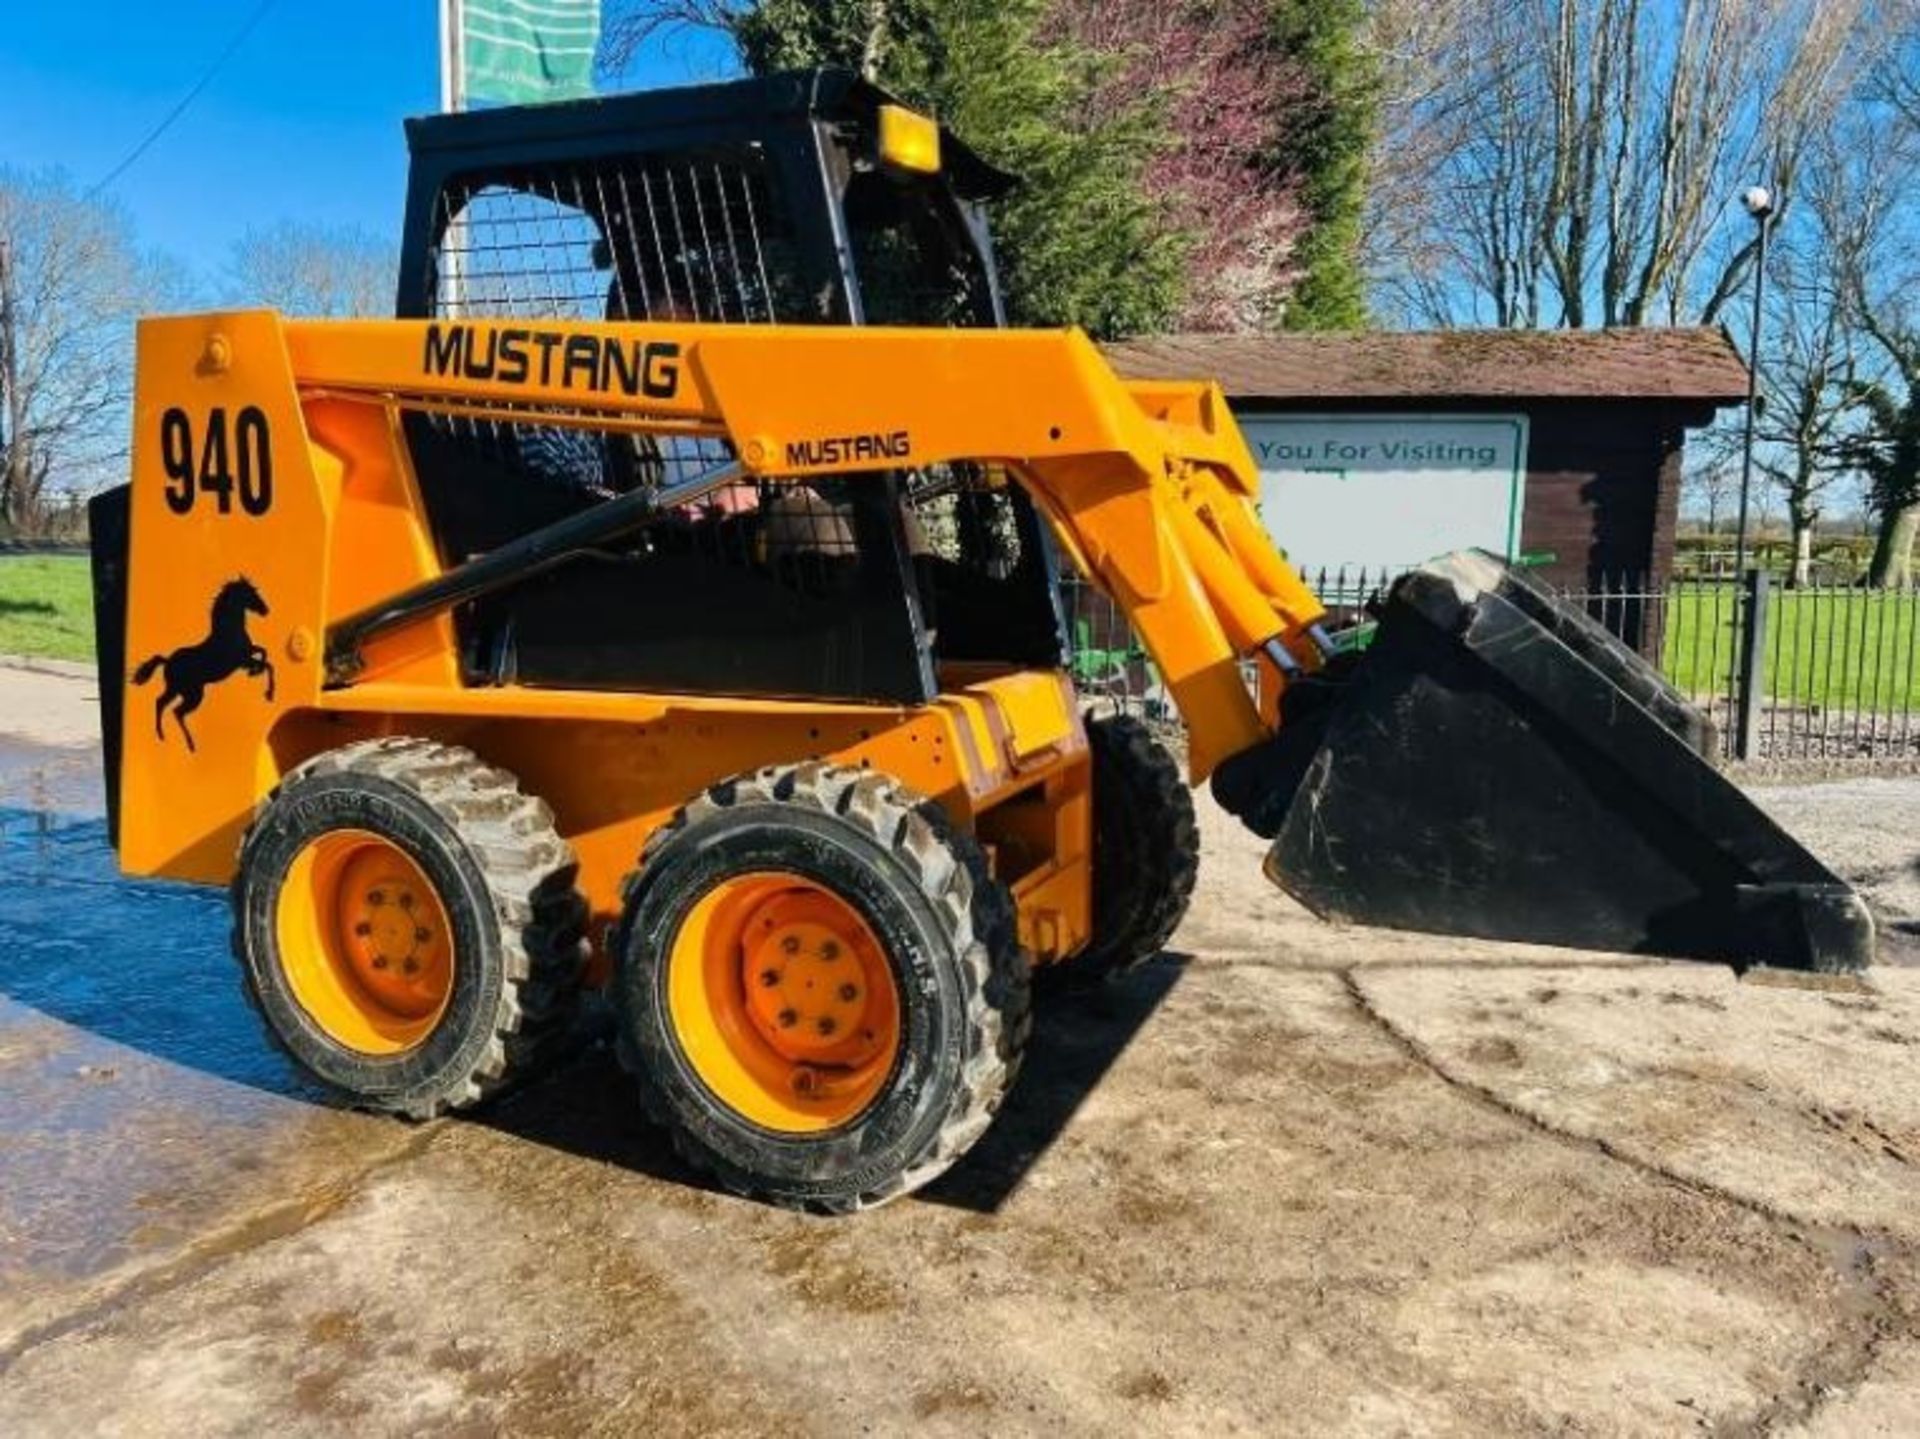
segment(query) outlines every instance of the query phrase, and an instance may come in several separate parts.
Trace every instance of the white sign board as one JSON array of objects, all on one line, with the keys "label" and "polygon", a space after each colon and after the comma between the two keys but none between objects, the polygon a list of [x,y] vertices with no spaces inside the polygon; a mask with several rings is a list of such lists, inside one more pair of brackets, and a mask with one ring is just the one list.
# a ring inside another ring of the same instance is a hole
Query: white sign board
[{"label": "white sign board", "polygon": [[1298,568],[1310,571],[1344,565],[1400,571],[1455,548],[1479,547],[1512,559],[1520,554],[1529,423],[1524,415],[1394,414],[1246,414],[1237,417],[1261,473],[1261,514],[1270,534]]}]

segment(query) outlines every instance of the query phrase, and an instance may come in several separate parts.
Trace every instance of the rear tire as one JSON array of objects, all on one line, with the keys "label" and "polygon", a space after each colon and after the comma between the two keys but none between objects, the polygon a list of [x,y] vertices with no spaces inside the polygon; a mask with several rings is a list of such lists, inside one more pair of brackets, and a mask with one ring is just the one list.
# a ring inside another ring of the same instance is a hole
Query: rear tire
[{"label": "rear tire", "polygon": [[812,763],[764,770],[714,786],[653,835],[626,886],[625,914],[613,947],[621,1061],[636,1075],[649,1117],[669,1130],[682,1156],[736,1192],[819,1212],[848,1213],[907,1193],[944,1171],[985,1131],[1017,1072],[1029,1027],[1028,960],[1017,942],[1011,898],[990,876],[981,850],[931,803],[880,774]]},{"label": "rear tire", "polygon": [[1062,973],[1078,981],[1118,976],[1160,954],[1186,913],[1197,880],[1199,838],[1192,798],[1177,762],[1140,719],[1113,714],[1086,723],[1093,768],[1092,937],[1088,947],[1066,961]]},{"label": "rear tire", "polygon": [[585,901],[574,888],[575,862],[545,803],[520,791],[514,778],[466,750],[411,737],[360,742],[320,755],[291,773],[260,807],[245,838],[233,887],[233,948],[270,1034],[298,1067],[355,1106],[421,1119],[472,1106],[528,1074],[567,1036],[574,1016],[584,954]]}]

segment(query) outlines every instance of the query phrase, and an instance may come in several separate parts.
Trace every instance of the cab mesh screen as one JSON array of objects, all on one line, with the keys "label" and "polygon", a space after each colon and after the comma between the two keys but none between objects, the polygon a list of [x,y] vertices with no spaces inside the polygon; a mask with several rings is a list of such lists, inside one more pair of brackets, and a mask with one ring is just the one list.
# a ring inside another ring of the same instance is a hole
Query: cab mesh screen
[{"label": "cab mesh screen", "polygon": [[[807,318],[795,298],[802,294],[791,220],[759,147],[744,146],[558,163],[461,178],[444,187],[436,201],[436,240],[429,252],[427,281],[434,315],[444,319],[631,320],[761,323]],[[540,490],[574,495],[582,504],[632,490],[674,484],[707,472],[733,457],[725,440],[611,435],[554,425],[434,416],[425,426],[450,446]],[[435,522],[444,546],[457,553],[499,542],[498,527],[473,514],[474,506],[442,505],[450,523]],[[496,514],[521,508],[510,501],[493,507]]]},{"label": "cab mesh screen", "polygon": [[793,225],[757,147],[712,152],[633,156],[538,167],[501,175],[469,177],[443,188],[437,202],[436,243],[429,252],[428,288],[436,315],[444,318],[617,319],[750,323],[818,321],[822,316],[800,280]]}]

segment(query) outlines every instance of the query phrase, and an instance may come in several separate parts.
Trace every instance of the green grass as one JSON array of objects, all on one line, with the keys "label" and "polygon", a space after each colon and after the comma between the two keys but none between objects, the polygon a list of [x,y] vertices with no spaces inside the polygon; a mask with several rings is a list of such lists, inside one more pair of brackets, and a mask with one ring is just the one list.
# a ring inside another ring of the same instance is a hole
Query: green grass
[{"label": "green grass", "polygon": [[93,612],[88,561],[80,555],[0,556],[0,652],[82,661],[93,658]]},{"label": "green grass", "polygon": [[[1777,591],[1770,597],[1769,629],[1764,649],[1767,697],[1779,701],[1827,708],[1893,711],[1920,708],[1920,595],[1831,590],[1804,594]],[[1736,661],[1734,622],[1736,603],[1731,588],[1717,595],[1682,589],[1669,601],[1663,668],[1677,686],[1689,694],[1723,693]]]}]

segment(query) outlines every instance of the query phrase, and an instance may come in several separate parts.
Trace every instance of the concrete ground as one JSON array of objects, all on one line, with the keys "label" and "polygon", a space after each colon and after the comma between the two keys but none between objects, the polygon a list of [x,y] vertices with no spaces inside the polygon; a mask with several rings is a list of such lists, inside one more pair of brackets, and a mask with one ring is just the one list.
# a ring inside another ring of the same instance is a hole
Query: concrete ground
[{"label": "concrete ground", "polygon": [[[1909,1433],[1920,1420],[1920,969],[1885,964],[1864,989],[1804,990],[1738,982],[1721,970],[1324,927],[1264,886],[1257,843],[1208,810],[1201,896],[1169,955],[1102,997],[1050,1001],[1010,1108],[970,1158],[922,1195],[849,1222],[796,1217],[710,1193],[638,1119],[622,1078],[598,1053],[481,1118],[412,1127],[321,1107],[272,1054],[236,990],[219,896],[117,879],[97,822],[88,685],[52,676],[0,675],[0,1434],[997,1432]],[[1763,801],[1866,890],[1886,922],[1892,958],[1912,957],[1920,930],[1920,780],[1863,781],[1765,792]]]}]

